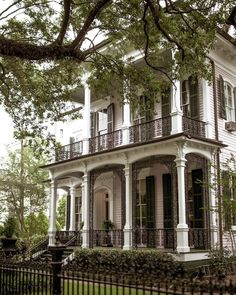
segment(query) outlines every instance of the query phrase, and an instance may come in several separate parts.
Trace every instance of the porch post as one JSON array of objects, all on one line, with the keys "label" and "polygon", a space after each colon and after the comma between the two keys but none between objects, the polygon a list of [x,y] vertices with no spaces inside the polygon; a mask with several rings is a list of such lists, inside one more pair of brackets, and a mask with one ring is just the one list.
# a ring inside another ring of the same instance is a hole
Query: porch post
[{"label": "porch post", "polygon": [[71,219],[70,215],[71,199],[70,193],[69,190],[67,194],[66,209],[66,222],[65,229],[68,230],[69,230],[70,226],[70,217]]},{"label": "porch post", "polygon": [[182,116],[183,114],[181,108],[181,90],[180,81],[178,80],[177,79],[174,83],[174,84],[171,89],[171,134],[175,134],[180,133],[183,131],[182,124]]},{"label": "porch post", "polygon": [[126,79],[124,82],[124,102],[122,106],[123,108],[123,118],[122,131],[122,135],[123,141],[122,139],[122,144],[129,144],[129,128],[131,124],[130,115],[130,104],[128,95],[129,91],[129,80]]},{"label": "porch post", "polygon": [[176,159],[174,160],[176,163],[177,170],[178,190],[178,200],[179,218],[176,231],[177,231],[177,252],[181,253],[182,252],[189,252],[190,250],[188,238],[188,233],[189,229],[187,224],[186,223],[186,210],[185,189],[185,164],[187,160],[185,159],[185,155],[183,150],[184,146],[184,144],[180,143],[178,143],[178,153]]},{"label": "porch post", "polygon": [[124,242],[123,249],[127,250],[132,249],[132,165],[128,164],[127,163],[124,169],[125,175],[125,199],[126,211],[124,231]]},{"label": "porch post", "polygon": [[91,96],[91,91],[89,86],[87,83],[87,79],[89,78],[89,74],[87,73],[84,77],[83,86],[84,84],[84,103],[83,122],[84,125],[83,130],[83,154],[88,154],[89,152],[89,139],[91,135],[90,132],[90,122]]},{"label": "porch post", "polygon": [[[210,218],[211,238],[211,248],[216,249],[218,245],[217,245],[219,241],[218,237],[217,218],[217,198],[216,194],[217,190],[217,185],[213,179],[214,178],[216,178],[217,171],[216,170],[215,165],[210,167],[210,176],[208,173],[208,178],[210,182],[209,194],[210,198]],[[215,160],[213,156],[212,159],[212,163],[215,163]]]},{"label": "porch post", "polygon": [[89,194],[88,187],[89,189],[88,180],[88,174],[89,173],[85,172],[83,178],[83,188],[84,188],[82,192],[83,193],[83,197],[82,198],[84,202],[83,208],[84,212],[83,213],[84,220],[84,225],[82,231],[83,242],[82,243],[82,248],[88,248],[89,246]]},{"label": "porch post", "polygon": [[75,231],[75,188],[73,185],[70,189],[70,194],[71,198],[70,203],[70,226],[69,230],[71,231]]},{"label": "porch post", "polygon": [[50,204],[49,223],[49,228],[48,232],[49,238],[49,246],[54,245],[55,243],[56,224],[56,212],[57,194],[57,187],[54,179],[51,181],[50,194]]},{"label": "porch post", "polygon": [[211,100],[209,99],[211,96],[212,91],[212,87],[209,85],[209,81],[205,80],[202,80],[203,84],[203,112],[204,120],[206,124],[206,137],[209,138],[213,138],[213,128],[211,120],[212,117],[213,119],[213,115],[211,113]]}]

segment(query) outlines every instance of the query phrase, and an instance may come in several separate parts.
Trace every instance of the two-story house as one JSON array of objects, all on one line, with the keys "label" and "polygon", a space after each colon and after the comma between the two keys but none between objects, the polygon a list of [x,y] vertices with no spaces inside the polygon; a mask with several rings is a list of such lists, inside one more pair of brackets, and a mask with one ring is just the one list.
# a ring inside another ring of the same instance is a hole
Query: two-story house
[{"label": "two-story house", "polygon": [[[218,208],[222,206],[217,189],[214,189],[215,176],[221,174],[222,165],[232,154],[236,157],[236,53],[235,46],[228,40],[227,35],[218,33],[215,48],[209,54],[208,62],[213,74],[211,82],[189,76],[183,81],[176,81],[170,91],[160,94],[155,105],[150,104],[148,98],[140,93],[139,105],[134,111],[128,102],[121,104],[116,89],[111,88],[110,95],[99,99],[84,78],[84,89],[80,89],[74,98],[81,106],[82,119],[75,120],[68,136],[68,144],[57,149],[53,161],[44,167],[50,171],[51,179],[49,240],[53,245],[56,231],[56,217],[57,189],[64,189],[67,193],[67,221],[66,228],[69,238],[82,228],[82,247],[104,246],[107,242],[108,233],[103,226],[105,221],[110,220],[114,226],[109,231],[109,245],[126,249],[145,247],[175,251],[181,254],[184,260],[192,252],[200,250],[204,253],[220,244],[225,222],[224,215],[219,213]],[[137,64],[143,64],[142,54],[137,51],[130,53]]]}]

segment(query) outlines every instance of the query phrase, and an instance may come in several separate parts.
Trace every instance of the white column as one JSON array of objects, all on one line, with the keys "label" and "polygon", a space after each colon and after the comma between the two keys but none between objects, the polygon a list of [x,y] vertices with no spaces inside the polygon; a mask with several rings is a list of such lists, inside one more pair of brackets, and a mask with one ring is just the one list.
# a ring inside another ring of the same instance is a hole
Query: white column
[{"label": "white column", "polygon": [[83,154],[88,154],[89,152],[89,139],[91,135],[90,132],[90,121],[91,103],[91,91],[89,86],[86,81],[88,77],[88,75],[87,74],[83,83],[84,87],[84,103],[83,122]]},{"label": "white column", "polygon": [[183,114],[181,108],[181,92],[180,81],[176,80],[174,83],[174,84],[171,89],[171,134],[175,134],[180,133],[183,131],[182,124],[182,116]]},{"label": "white column", "polygon": [[217,180],[217,170],[216,168],[214,156],[213,156],[211,161],[212,165],[211,164],[210,171],[208,177],[209,183],[210,185],[209,189],[209,193],[210,199],[209,197],[210,203],[210,219],[211,237],[211,248],[216,249],[217,249],[219,240],[218,237],[217,217],[217,188],[217,184],[215,180],[216,178]]},{"label": "white column", "polygon": [[82,248],[88,248],[89,246],[89,191],[88,178],[88,174],[89,173],[85,172],[83,178],[83,187],[84,187],[83,191],[82,191],[84,195],[83,198],[84,203],[83,207],[84,211],[83,215],[84,219],[84,225],[82,231],[83,242],[82,243]]},{"label": "white column", "polygon": [[122,142],[125,146],[125,144],[129,144],[129,127],[131,126],[130,109],[129,91],[129,82],[130,81],[126,80],[124,82],[124,101],[122,106],[123,108],[123,117],[122,132],[122,136],[123,140]]},{"label": "white column", "polygon": [[75,231],[75,187],[71,187],[70,190],[70,199],[71,197],[70,202],[70,226],[69,231]]},{"label": "white column", "polygon": [[214,117],[211,111],[211,99],[210,99],[212,96],[212,87],[213,86],[209,85],[209,82],[205,80],[202,80],[203,90],[203,114],[204,120],[206,124],[206,137],[212,139],[213,137],[213,126],[214,122],[212,120]]},{"label": "white column", "polygon": [[183,151],[183,145],[179,143],[178,148],[178,154],[175,160],[177,169],[178,191],[178,203],[179,215],[179,219],[177,227],[177,252],[181,253],[182,252],[189,252],[190,250],[188,239],[188,233],[189,229],[187,224],[186,223],[186,209],[185,188],[185,164],[187,160],[185,159],[185,155]]},{"label": "white column", "polygon": [[50,206],[49,223],[49,228],[48,232],[49,238],[49,246],[54,245],[55,243],[56,224],[56,212],[57,194],[57,188],[56,184],[54,180],[51,181],[50,194]]},{"label": "white column", "polygon": [[84,185],[82,181],[81,188],[81,219],[84,223],[84,202],[85,204],[84,197]]},{"label": "white column", "polygon": [[126,210],[124,231],[124,242],[123,249],[127,250],[132,249],[132,165],[126,164],[126,167],[124,168],[125,176],[125,202]]}]

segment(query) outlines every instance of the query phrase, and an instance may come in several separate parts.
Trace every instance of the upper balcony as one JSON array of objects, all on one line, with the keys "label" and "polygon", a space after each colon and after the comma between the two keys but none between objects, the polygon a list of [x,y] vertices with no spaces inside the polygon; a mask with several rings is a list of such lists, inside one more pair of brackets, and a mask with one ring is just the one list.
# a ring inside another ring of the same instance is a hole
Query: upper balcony
[{"label": "upper balcony", "polygon": [[[74,143],[60,147],[55,150],[55,157],[54,162],[58,162],[71,159],[77,158],[83,155],[88,154],[93,154],[99,152],[105,151],[109,151],[117,148],[123,146],[127,147],[133,144],[139,144],[147,142],[152,142],[161,137],[171,136],[172,124],[172,120],[171,116],[165,116],[167,117],[160,118],[131,126],[128,129],[128,143],[125,139],[124,134],[125,131],[121,129],[111,132],[90,138],[89,141],[89,146],[87,154],[83,149],[83,141],[74,142]],[[205,122],[187,117],[182,116],[182,132],[188,135],[201,138],[205,138],[206,134],[205,129]]]}]

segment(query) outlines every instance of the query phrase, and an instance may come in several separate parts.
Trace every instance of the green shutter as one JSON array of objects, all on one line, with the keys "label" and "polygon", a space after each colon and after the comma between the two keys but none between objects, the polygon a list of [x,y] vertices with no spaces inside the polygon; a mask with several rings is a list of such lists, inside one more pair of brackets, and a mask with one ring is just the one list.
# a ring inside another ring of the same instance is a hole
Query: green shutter
[{"label": "green shutter", "polygon": [[107,108],[107,132],[109,133],[114,131],[114,103],[111,103]]},{"label": "green shutter", "polygon": [[230,175],[228,171],[222,171],[221,177],[222,191],[222,203],[223,209],[224,225],[224,229],[226,230],[230,230],[231,224],[231,204],[230,185]]},{"label": "green shutter", "polygon": [[169,87],[168,89],[167,89],[162,93],[161,100],[162,113],[162,117],[169,116],[171,111],[170,103],[170,99],[171,91]]},{"label": "green shutter", "polygon": [[164,223],[164,228],[172,228],[173,226],[173,207],[172,200],[173,202],[172,193],[172,183],[171,174],[169,173],[162,175],[163,194],[163,203],[164,217],[163,215]]},{"label": "green shutter", "polygon": [[198,81],[197,77],[190,76],[188,80],[189,84],[189,88],[190,108],[190,114],[191,118],[198,119],[199,119],[199,102],[198,85]]},{"label": "green shutter", "polygon": [[95,137],[96,133],[96,113],[94,112],[93,111],[90,115],[90,134],[91,132],[90,136],[92,137]]},{"label": "green shutter", "polygon": [[225,100],[224,83],[223,77],[220,74],[219,77],[219,82],[218,86],[219,94],[219,101],[220,105],[219,110],[219,116],[224,119],[226,119],[226,113]]},{"label": "green shutter", "polygon": [[147,228],[154,228],[155,226],[155,181],[154,176],[149,176],[147,177],[146,178],[146,186],[147,204]]}]

